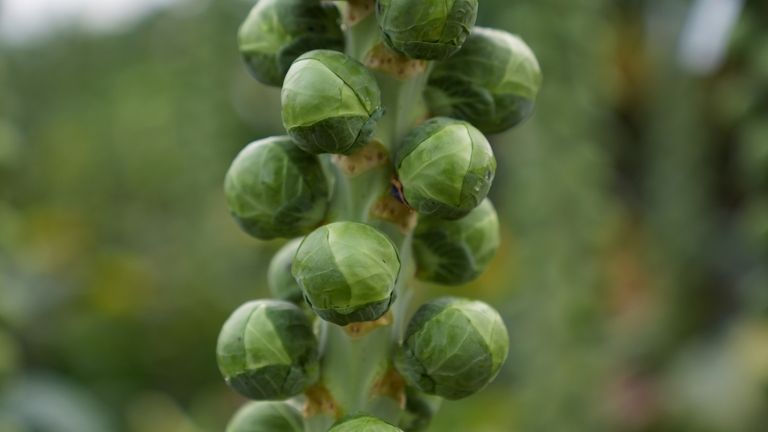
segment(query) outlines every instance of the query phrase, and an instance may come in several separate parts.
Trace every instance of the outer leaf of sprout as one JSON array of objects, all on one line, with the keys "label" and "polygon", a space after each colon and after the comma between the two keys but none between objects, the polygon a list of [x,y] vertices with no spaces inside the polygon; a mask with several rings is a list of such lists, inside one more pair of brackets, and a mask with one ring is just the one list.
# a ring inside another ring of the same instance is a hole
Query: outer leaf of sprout
[{"label": "outer leaf of sprout", "polygon": [[260,0],[253,8],[239,30],[238,39],[240,51],[251,73],[256,79],[265,84],[278,87],[282,86],[284,78],[290,66],[296,58],[306,52],[317,49],[327,49],[343,51],[345,42],[343,33],[340,27],[340,15],[338,9],[332,4],[324,4],[316,0]]},{"label": "outer leaf of sprout", "polygon": [[413,249],[417,267],[417,279],[448,285],[458,285],[472,281],[482,273],[495,255],[500,243],[499,224],[495,209],[489,200],[485,199],[482,203],[463,218],[456,220],[448,220],[432,217],[421,218],[414,232]]},{"label": "outer leaf of sprout", "polygon": [[296,60],[288,71],[282,90],[282,117],[285,128],[303,150],[315,154],[325,153],[350,154],[368,143],[374,131],[374,127],[383,113],[379,87],[373,75],[361,64],[347,55],[338,52],[325,50],[316,50],[303,55]]},{"label": "outer leaf of sprout", "polygon": [[288,301],[295,304],[299,304],[303,302],[303,294],[300,287],[291,274],[291,268],[294,257],[303,238],[297,238],[287,243],[275,254],[270,263],[267,274],[268,286],[273,297],[282,300]]},{"label": "outer leaf of sprout", "polygon": [[522,122],[532,114],[535,102],[542,80],[541,70],[534,53],[519,37],[503,31],[476,27],[460,51],[452,57],[436,64],[430,76],[425,96],[432,114],[466,120],[485,133],[495,133],[502,132]]},{"label": "outer leaf of sprout", "polygon": [[493,308],[482,302],[450,297],[444,297],[422,305],[416,313],[407,327],[403,343],[396,356],[396,367],[410,385],[424,392],[453,400],[469,396],[482,389],[496,377],[507,356],[509,348],[508,334],[501,317]]},{"label": "outer leaf of sprout", "polygon": [[287,302],[276,300],[259,300],[246,303],[236,310],[225,323],[218,338],[217,355],[219,368],[226,382],[234,389],[246,397],[257,400],[285,399],[301,393],[306,387],[316,381],[318,373],[318,346],[309,321],[305,314],[296,306]]},{"label": "outer leaf of sprout", "polygon": [[301,414],[296,408],[285,402],[273,402],[260,401],[256,402],[249,402],[240,408],[227,425],[226,432],[305,432],[304,420]]},{"label": "outer leaf of sprout", "polygon": [[293,263],[292,270],[293,275],[301,287],[307,302],[321,318],[339,325],[376,320],[387,312],[394,297],[394,289],[400,267],[400,260],[397,250],[388,237],[369,225],[351,222],[338,222],[320,227],[306,237],[300,246]]},{"label": "outer leaf of sprout", "polygon": [[304,152],[287,136],[262,139],[250,144],[233,161],[225,180],[225,193],[231,212],[244,231],[257,238],[266,239],[281,237],[293,237],[307,233],[319,224],[324,218],[328,207],[329,193],[328,183],[317,157]]},{"label": "outer leaf of sprout", "polygon": [[448,219],[455,219],[463,217],[480,204],[487,195],[495,175],[496,163],[491,147],[486,138],[469,123],[444,117],[439,117],[427,121],[407,135],[397,153],[395,163],[405,198],[409,205],[422,214]]},{"label": "outer leaf of sprout", "polygon": [[328,432],[403,432],[402,430],[383,421],[377,418],[369,416],[359,416],[346,419],[341,421],[332,427]]},{"label": "outer leaf of sprout", "polygon": [[377,18],[385,42],[393,49],[411,58],[433,60],[445,59],[459,50],[473,27],[477,17],[478,0],[379,0],[377,4]]}]

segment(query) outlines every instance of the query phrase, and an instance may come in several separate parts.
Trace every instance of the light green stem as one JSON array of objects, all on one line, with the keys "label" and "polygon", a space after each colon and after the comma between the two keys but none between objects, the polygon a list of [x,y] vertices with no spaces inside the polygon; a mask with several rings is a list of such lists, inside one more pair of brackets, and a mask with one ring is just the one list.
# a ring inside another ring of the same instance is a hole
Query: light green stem
[{"label": "light green stem", "polygon": [[[330,394],[337,409],[343,415],[369,413],[397,425],[402,410],[394,399],[371,397],[375,385],[391,367],[392,350],[401,337],[411,294],[407,288],[413,273],[411,254],[411,236],[402,234],[395,226],[381,221],[370,221],[369,213],[371,206],[388,191],[390,179],[393,173],[392,165],[388,163],[355,177],[348,177],[339,168],[328,169],[333,172],[335,188],[330,215],[331,221],[344,220],[374,224],[388,235],[399,247],[402,266],[396,287],[396,300],[392,307],[393,322],[390,326],[380,327],[361,337],[351,338],[343,328],[324,321],[320,324],[322,384]],[[377,127],[376,136],[389,150],[391,158],[404,134],[417,123],[424,113],[421,95],[426,81],[426,73],[407,80],[400,80],[382,73],[374,73],[382,90],[382,102],[387,111]],[[362,61],[373,46],[380,41],[375,15],[371,15],[348,30],[348,54]],[[334,420],[328,412],[307,418],[307,432],[326,432]],[[326,159],[326,168],[330,168],[329,163]]]}]

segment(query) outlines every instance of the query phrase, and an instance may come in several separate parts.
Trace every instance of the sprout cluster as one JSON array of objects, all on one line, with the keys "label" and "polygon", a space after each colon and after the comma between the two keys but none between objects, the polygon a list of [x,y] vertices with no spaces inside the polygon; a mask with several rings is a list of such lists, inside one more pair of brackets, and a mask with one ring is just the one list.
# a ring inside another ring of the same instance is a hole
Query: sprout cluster
[{"label": "sprout cluster", "polygon": [[284,83],[282,93],[282,117],[285,128],[303,150],[313,154],[330,153],[349,154],[368,143],[373,133],[375,125],[382,114],[380,90],[373,76],[362,64],[342,53],[325,50],[318,50],[304,54],[295,61],[289,70]]},{"label": "sprout cluster", "polygon": [[395,164],[404,193],[404,198],[409,205],[423,215],[452,219],[462,218],[480,204],[487,195],[495,175],[496,163],[490,144],[480,131],[467,122],[443,117],[439,117],[427,121],[406,136],[396,156]]},{"label": "sprout cluster", "polygon": [[[488,196],[498,167],[487,133],[503,132],[531,116],[542,77],[534,52],[518,37],[498,30],[475,28],[478,0],[350,0],[342,3],[317,0],[258,0],[240,29],[239,48],[251,75],[264,84],[281,87],[281,115],[286,134],[252,142],[237,155],[226,174],[224,190],[230,212],[243,231],[260,240],[285,239],[267,269],[266,278],[273,300],[250,300],[235,310],[222,326],[217,345],[218,366],[228,386],[251,400],[231,420],[226,432],[347,432],[416,432],[426,430],[442,399],[461,399],[480,391],[496,377],[507,357],[510,341],[500,314],[485,302],[455,297],[443,297],[424,303],[407,322],[408,291],[411,277],[427,283],[456,286],[476,280],[487,269],[500,246],[499,218]],[[392,410],[372,400],[390,396],[401,409],[395,417]],[[414,70],[415,78],[398,70]],[[397,99],[408,93],[409,103]]]},{"label": "sprout cluster", "polygon": [[238,38],[240,52],[251,74],[258,80],[267,85],[280,87],[289,68],[296,58],[308,51],[316,49],[329,49],[342,51],[345,45],[344,36],[338,24],[340,18],[338,9],[332,5],[316,1],[298,0],[259,0],[240,28]]},{"label": "sprout cluster", "polygon": [[342,420],[331,428],[328,432],[403,432],[402,430],[383,421],[377,418],[369,416],[359,416],[353,418]]},{"label": "sprout cluster", "polygon": [[304,418],[296,408],[285,402],[277,402],[257,401],[245,404],[233,417],[228,424],[225,432],[305,432]]},{"label": "sprout cluster", "polygon": [[459,52],[445,61],[437,63],[429,78],[428,88],[425,96],[432,112],[436,115],[450,116],[468,121],[485,133],[495,133],[502,132],[520,123],[532,114],[536,97],[542,81],[541,71],[537,59],[529,47],[518,37],[503,31],[476,27]]},{"label": "sprout cluster", "polygon": [[379,24],[385,42],[394,50],[415,59],[442,60],[452,55],[461,48],[475,23],[478,10],[478,0],[379,0],[377,10]]},{"label": "sprout cluster", "polygon": [[421,306],[409,323],[402,346],[397,355],[396,361],[398,369],[413,386],[426,393],[440,396],[449,399],[458,399],[471,395],[485,387],[498,373],[508,354],[508,335],[502,319],[495,310],[483,302],[449,297],[435,300]]},{"label": "sprout cluster", "polygon": [[269,400],[284,399],[300,393],[317,379],[318,367],[318,346],[309,320],[299,308],[293,304],[277,300],[259,300],[244,304],[233,313],[225,323],[218,338],[217,353],[219,368],[227,383],[234,389],[244,396],[256,400]]},{"label": "sprout cluster", "polygon": [[337,325],[345,325],[357,322],[374,321],[386,313],[394,298],[394,289],[400,269],[400,259],[396,248],[388,237],[369,225],[352,222],[337,222],[319,228],[304,239],[297,251],[292,266],[292,274],[304,293],[306,301],[320,317]]}]

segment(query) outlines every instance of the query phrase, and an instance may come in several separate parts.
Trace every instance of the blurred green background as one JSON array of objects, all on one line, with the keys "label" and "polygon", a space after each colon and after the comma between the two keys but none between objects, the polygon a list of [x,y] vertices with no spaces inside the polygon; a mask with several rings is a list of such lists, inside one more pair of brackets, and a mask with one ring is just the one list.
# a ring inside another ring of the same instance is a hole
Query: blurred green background
[{"label": "blurred green background", "polygon": [[[431,431],[512,432],[593,432],[600,431],[763,432],[768,424],[768,3],[760,0],[481,0],[479,24],[518,32],[536,51],[546,78],[535,117],[510,133],[493,137],[500,168],[492,193],[503,221],[504,247],[482,280],[461,288],[418,287],[422,299],[447,292],[484,299],[499,307],[511,331],[512,354],[499,379],[484,392],[463,401],[446,403]],[[255,138],[280,133],[279,93],[248,78],[236,51],[235,31],[253,2],[238,0],[180,0],[119,25],[79,20],[59,22],[31,36],[15,36],[6,14],[0,38],[0,432],[219,432],[241,400],[225,386],[216,369],[214,342],[224,318],[243,301],[266,295],[265,267],[280,242],[256,242],[240,232],[228,215],[221,188],[223,175],[238,150]],[[0,0],[0,15],[14,3],[47,3],[43,0]]]}]

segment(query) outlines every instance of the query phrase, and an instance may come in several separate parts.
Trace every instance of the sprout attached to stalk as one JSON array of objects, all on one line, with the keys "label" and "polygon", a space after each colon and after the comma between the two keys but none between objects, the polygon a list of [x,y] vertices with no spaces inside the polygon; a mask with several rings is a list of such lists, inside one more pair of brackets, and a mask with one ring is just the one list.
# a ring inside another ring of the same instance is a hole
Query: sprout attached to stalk
[{"label": "sprout attached to stalk", "polygon": [[264,84],[277,87],[282,86],[284,78],[293,61],[305,52],[317,49],[327,49],[343,51],[345,44],[344,35],[340,26],[340,15],[337,7],[331,4],[326,4],[316,0],[259,0],[253,8],[240,28],[238,36],[239,48],[249,70],[256,79]]},{"label": "sprout attached to stalk", "polygon": [[387,312],[394,298],[394,289],[400,268],[400,259],[396,248],[387,236],[369,225],[352,222],[338,222],[320,227],[306,237],[299,248],[292,266],[292,274],[302,288],[306,301],[320,317],[338,325],[377,320]]},{"label": "sprout attached to stalk", "polygon": [[287,238],[305,234],[320,224],[325,216],[329,201],[329,187],[318,158],[303,151],[287,136],[263,139],[250,144],[235,158],[227,174],[225,181],[225,193],[231,212],[244,231],[259,239]]},{"label": "sprout attached to stalk", "polygon": [[535,102],[542,80],[540,66],[532,50],[518,37],[503,31],[476,27],[460,51],[452,57],[437,63],[430,75],[425,96],[429,107],[434,115],[458,118],[468,121],[484,133],[497,133],[502,132],[522,122],[532,114]]},{"label": "sprout attached to stalk", "polygon": [[256,400],[273,400],[284,399],[297,395],[316,381],[318,374],[318,345],[308,318],[298,307],[288,302],[276,300],[259,300],[244,304],[233,313],[225,323],[218,338],[217,353],[219,368],[228,385],[244,396]]},{"label": "sprout attached to stalk", "polygon": [[239,409],[227,425],[226,432],[305,432],[304,420],[300,412],[288,403],[284,402],[276,402],[259,401],[255,402],[249,402]]},{"label": "sprout attached to stalk", "polygon": [[407,204],[422,214],[448,219],[457,219],[466,215],[485,199],[495,175],[496,161],[489,143],[480,131],[467,122],[442,117],[438,117],[425,122],[406,136],[396,156],[395,165]]},{"label": "sprout attached to stalk", "polygon": [[383,113],[380,90],[375,78],[363,65],[345,54],[334,51],[316,50],[304,54],[295,61],[289,70],[282,89],[282,117],[285,128],[303,150],[313,154],[329,153],[349,155],[369,143],[377,122]]},{"label": "sprout attached to stalk", "polygon": [[298,305],[303,302],[303,295],[301,288],[291,274],[291,268],[293,260],[303,238],[297,238],[285,244],[273,257],[268,268],[267,275],[267,280],[270,291],[273,297],[282,300],[288,301]]},{"label": "sprout attached to stalk", "polygon": [[420,280],[448,285],[458,285],[472,281],[482,273],[495,255],[500,244],[499,223],[495,209],[489,200],[485,199],[482,203],[463,218],[456,220],[448,220],[432,217],[421,218],[414,232],[413,243],[413,250],[417,267],[416,277]]},{"label": "sprout attached to stalk", "polygon": [[495,378],[508,355],[509,345],[507,329],[497,311],[483,302],[450,297],[444,297],[425,304],[419,308],[407,327],[402,345],[396,356],[396,367],[410,385],[426,393],[453,400],[460,399],[471,395],[482,389]]},{"label": "sprout attached to stalk", "polygon": [[478,9],[478,0],[379,0],[377,4],[377,18],[385,42],[395,51],[414,59],[437,60],[445,59],[459,50],[469,34],[476,21]]},{"label": "sprout attached to stalk", "polygon": [[403,432],[402,430],[383,421],[375,417],[367,416],[358,416],[343,420],[332,427],[328,432]]}]

